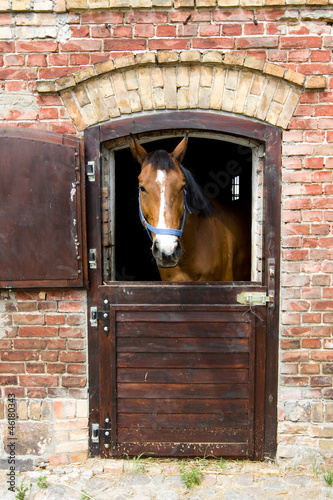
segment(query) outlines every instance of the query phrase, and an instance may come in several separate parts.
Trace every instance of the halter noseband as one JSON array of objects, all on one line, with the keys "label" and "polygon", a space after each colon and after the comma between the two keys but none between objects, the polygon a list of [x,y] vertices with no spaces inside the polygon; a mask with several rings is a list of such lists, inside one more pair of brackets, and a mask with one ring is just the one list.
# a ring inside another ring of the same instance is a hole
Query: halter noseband
[{"label": "halter noseband", "polygon": [[184,228],[186,212],[192,213],[188,206],[186,198],[186,193],[184,189],[184,209],[181,227],[179,230],[175,229],[163,228],[157,228],[149,224],[145,218],[142,211],[141,202],[140,189],[138,198],[139,204],[139,211],[140,219],[142,224],[146,230],[152,242],[153,240],[150,231],[157,235],[172,235],[176,236],[181,237]]}]

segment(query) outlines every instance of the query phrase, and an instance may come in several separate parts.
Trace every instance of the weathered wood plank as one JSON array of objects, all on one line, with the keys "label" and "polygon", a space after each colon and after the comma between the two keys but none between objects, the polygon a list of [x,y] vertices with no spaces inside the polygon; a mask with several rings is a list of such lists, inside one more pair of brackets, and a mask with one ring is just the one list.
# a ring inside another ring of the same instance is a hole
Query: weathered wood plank
[{"label": "weathered wood plank", "polygon": [[248,413],[249,403],[247,399],[220,399],[214,398],[210,399],[200,398],[192,398],[172,399],[171,397],[150,399],[142,399],[135,397],[134,398],[118,399],[118,413],[136,413],[140,410],[140,413],[155,413],[186,414],[197,413],[214,414],[216,413],[237,415],[243,413]]},{"label": "weathered wood plank", "polygon": [[159,443],[170,442],[201,443],[203,442],[220,443],[248,443],[248,428],[227,428],[185,429],[165,429],[125,428],[119,427],[119,441],[124,443],[129,442],[161,442]]},{"label": "weathered wood plank", "polygon": [[208,315],[206,311],[163,311],[140,310],[136,311],[130,311],[126,312],[122,311],[117,311],[117,322],[138,322],[142,321],[147,322],[155,322],[159,323],[164,322],[172,322],[193,323],[197,322],[206,323],[210,323],[239,322],[244,323],[249,322],[253,319],[247,316],[242,316],[244,310],[234,312],[210,311]]},{"label": "weathered wood plank", "polygon": [[208,338],[212,337],[221,338],[246,338],[250,336],[251,330],[251,323],[229,322],[191,322],[187,323],[181,322],[162,322],[158,323],[145,321],[146,322],[119,322],[117,325],[117,334],[118,338],[125,337],[147,337],[151,336],[156,337],[201,337]]},{"label": "weathered wood plank", "polygon": [[236,368],[247,369],[249,360],[247,353],[238,353],[234,354],[226,353],[166,353],[162,354],[154,353],[118,353],[117,359],[118,367],[131,368],[190,368],[194,367],[199,368]]},{"label": "weathered wood plank", "polygon": [[119,427],[128,428],[134,427],[158,429],[166,429],[211,428],[221,428],[232,427],[230,428],[241,427],[251,425],[248,415],[245,413],[241,413],[236,415],[232,414],[225,414],[221,413],[217,414],[206,414],[202,413],[194,414],[172,414],[156,413],[154,412],[150,414],[134,413],[130,414],[124,413],[118,413],[118,423]]},{"label": "weathered wood plank", "polygon": [[249,351],[248,339],[222,339],[188,338],[184,339],[180,338],[165,339],[159,338],[144,337],[142,338],[119,338],[117,344],[117,352],[144,352],[148,353],[157,352],[161,353],[164,352],[173,352],[177,353],[186,352],[219,352],[224,353],[229,352],[234,353],[245,352]]},{"label": "weathered wood plank", "polygon": [[248,370],[244,369],[195,369],[191,368],[183,369],[172,369],[164,370],[156,368],[141,369],[133,368],[129,369],[121,368],[118,371],[118,382],[121,383],[127,382],[146,383],[203,383],[248,383]]},{"label": "weathered wood plank", "polygon": [[154,398],[166,398],[171,397],[175,399],[180,398],[202,398],[207,399],[214,398],[233,398],[231,399],[245,398],[249,398],[249,391],[248,384],[149,384],[136,384],[132,383],[122,384],[118,384],[118,398],[145,398],[149,399]]}]

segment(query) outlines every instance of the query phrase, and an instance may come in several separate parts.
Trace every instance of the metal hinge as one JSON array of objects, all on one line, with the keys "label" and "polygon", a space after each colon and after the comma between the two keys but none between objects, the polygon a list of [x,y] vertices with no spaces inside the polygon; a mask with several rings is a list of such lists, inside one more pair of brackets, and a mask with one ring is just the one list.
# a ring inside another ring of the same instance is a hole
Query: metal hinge
[{"label": "metal hinge", "polygon": [[237,302],[246,305],[260,305],[262,306],[267,304],[265,303],[270,303],[273,301],[274,297],[270,296],[267,296],[266,293],[262,292],[243,292],[237,295]]},{"label": "metal hinge", "polygon": [[95,162],[93,161],[88,161],[86,165],[86,173],[89,181],[91,182],[95,182]]},{"label": "metal hinge", "polygon": [[92,423],[91,426],[91,442],[94,443],[98,443],[100,442],[100,438],[101,436],[104,440],[104,446],[107,450],[108,449],[110,448],[111,440],[111,422],[109,416],[106,416],[104,420],[104,428],[100,428],[99,424],[97,423]]},{"label": "metal hinge", "polygon": [[109,333],[110,329],[110,319],[109,302],[107,298],[106,297],[103,301],[103,310],[99,311],[97,307],[95,306],[90,307],[90,323],[91,327],[97,327],[98,325],[98,321],[101,320],[102,322],[103,331],[107,334]]}]

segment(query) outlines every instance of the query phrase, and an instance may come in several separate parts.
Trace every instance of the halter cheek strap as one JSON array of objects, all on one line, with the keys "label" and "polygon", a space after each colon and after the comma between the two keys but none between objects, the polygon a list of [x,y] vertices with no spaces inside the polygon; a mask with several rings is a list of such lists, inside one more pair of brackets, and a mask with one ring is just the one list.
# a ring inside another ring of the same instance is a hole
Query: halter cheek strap
[{"label": "halter cheek strap", "polygon": [[138,197],[139,205],[139,211],[140,219],[142,224],[146,230],[152,242],[153,240],[150,231],[157,235],[171,235],[181,237],[184,228],[186,212],[192,213],[188,206],[186,198],[186,193],[184,189],[184,209],[181,227],[179,230],[175,229],[163,228],[157,228],[149,224],[145,218],[142,211],[141,203],[141,199],[140,192]]}]

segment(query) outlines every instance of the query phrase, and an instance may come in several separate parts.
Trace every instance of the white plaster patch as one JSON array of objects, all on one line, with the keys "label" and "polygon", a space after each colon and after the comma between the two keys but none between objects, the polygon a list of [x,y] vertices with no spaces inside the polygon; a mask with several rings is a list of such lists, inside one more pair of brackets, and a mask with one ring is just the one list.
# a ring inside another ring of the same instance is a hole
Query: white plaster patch
[{"label": "white plaster patch", "polygon": [[7,118],[12,111],[16,110],[22,113],[27,114],[33,112],[37,113],[39,107],[37,103],[37,98],[31,94],[17,93],[0,93],[0,117]]}]

